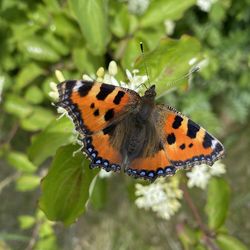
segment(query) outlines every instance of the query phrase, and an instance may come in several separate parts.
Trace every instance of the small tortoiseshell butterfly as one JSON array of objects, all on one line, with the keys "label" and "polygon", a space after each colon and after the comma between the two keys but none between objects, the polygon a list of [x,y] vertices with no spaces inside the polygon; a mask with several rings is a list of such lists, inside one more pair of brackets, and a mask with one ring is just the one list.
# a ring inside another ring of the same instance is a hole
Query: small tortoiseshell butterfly
[{"label": "small tortoiseshell butterfly", "polygon": [[195,165],[204,163],[210,165],[223,156],[224,152],[223,146],[218,140],[197,124],[171,107],[163,105],[159,105],[155,103],[155,99],[156,93],[154,85],[147,89],[142,97],[135,91],[128,89],[94,81],[72,80],[62,82],[58,85],[59,99],[58,106],[64,108],[72,119],[83,143],[83,150],[91,160],[90,167],[101,167],[108,171],[112,170],[115,171],[122,169],[129,175],[136,177],[153,180],[160,176],[165,176],[174,175],[176,170],[189,168]]}]

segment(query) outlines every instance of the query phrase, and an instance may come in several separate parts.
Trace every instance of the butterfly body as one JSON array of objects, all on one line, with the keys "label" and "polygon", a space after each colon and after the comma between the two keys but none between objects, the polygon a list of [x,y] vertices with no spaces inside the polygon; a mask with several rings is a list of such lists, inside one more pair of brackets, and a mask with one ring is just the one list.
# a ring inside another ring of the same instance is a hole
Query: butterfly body
[{"label": "butterfly body", "polygon": [[171,107],[163,105],[157,105],[155,102],[156,90],[154,85],[149,88],[142,97],[132,90],[103,83],[84,81],[66,81],[58,85],[59,97],[58,106],[65,108],[72,119],[84,145],[83,149],[91,161],[90,167],[102,167],[107,171],[124,169],[126,173],[135,177],[153,180],[159,176],[174,175],[177,169],[188,168],[203,163],[211,165],[224,155],[224,148],[220,142],[197,124]]}]

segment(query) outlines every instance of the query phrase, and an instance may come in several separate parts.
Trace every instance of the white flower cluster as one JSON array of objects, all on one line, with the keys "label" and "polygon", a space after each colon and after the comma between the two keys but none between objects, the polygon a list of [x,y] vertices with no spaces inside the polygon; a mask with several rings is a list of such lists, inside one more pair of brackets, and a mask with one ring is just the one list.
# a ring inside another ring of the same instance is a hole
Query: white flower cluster
[{"label": "white flower cluster", "polygon": [[138,208],[143,208],[147,210],[151,209],[152,211],[156,212],[158,216],[164,219],[168,220],[173,215],[177,212],[181,205],[179,200],[182,198],[182,192],[179,188],[179,178],[169,178],[168,180],[164,179],[158,179],[156,182],[149,185],[136,184],[136,189],[135,194],[139,197],[134,201]]},{"label": "white flower cluster", "polygon": [[128,0],[128,7],[129,11],[133,14],[141,15],[142,14],[146,11],[150,3],[150,0]]},{"label": "white flower cluster", "polygon": [[188,178],[188,182],[187,184],[189,188],[191,188],[195,186],[201,188],[201,189],[205,189],[206,188],[210,178],[213,176],[219,176],[225,173],[226,171],[225,166],[221,161],[217,161],[212,167],[207,166],[209,165],[203,164],[199,166],[194,166],[192,170],[186,174]]},{"label": "white flower cluster", "polygon": [[209,12],[213,4],[216,0],[197,0],[196,6],[197,5],[202,11],[206,12]]}]

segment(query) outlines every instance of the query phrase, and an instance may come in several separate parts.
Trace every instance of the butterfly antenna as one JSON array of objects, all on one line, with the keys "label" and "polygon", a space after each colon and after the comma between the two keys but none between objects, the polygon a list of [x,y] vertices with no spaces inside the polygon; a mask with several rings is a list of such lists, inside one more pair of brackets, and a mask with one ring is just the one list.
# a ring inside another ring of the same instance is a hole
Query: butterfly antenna
[{"label": "butterfly antenna", "polygon": [[200,67],[198,66],[193,67],[188,73],[187,73],[179,78],[176,79],[172,81],[172,85],[173,84],[181,80],[188,78],[194,73],[198,72],[200,69]]},{"label": "butterfly antenna", "polygon": [[[151,85],[148,72],[147,66],[145,60],[144,49],[143,44],[144,43],[140,42],[140,47],[142,55],[143,62],[145,69],[147,77],[147,79],[149,86]],[[143,85],[148,89],[148,88],[144,83]]]}]

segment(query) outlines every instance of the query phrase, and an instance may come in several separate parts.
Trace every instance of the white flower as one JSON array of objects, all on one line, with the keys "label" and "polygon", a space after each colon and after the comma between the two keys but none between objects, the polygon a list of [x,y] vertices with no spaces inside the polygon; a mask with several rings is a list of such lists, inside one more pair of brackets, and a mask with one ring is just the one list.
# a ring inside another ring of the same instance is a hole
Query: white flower
[{"label": "white flower", "polygon": [[209,168],[210,170],[210,174],[213,176],[220,176],[225,173],[226,173],[226,171],[225,164],[224,164],[220,161],[216,161],[218,162],[215,162],[213,166]]},{"label": "white flower", "polygon": [[166,219],[170,219],[171,216],[177,212],[181,205],[179,201],[182,197],[182,192],[179,188],[179,182],[177,178],[173,178],[169,181],[158,179],[156,182],[146,186],[140,184],[136,184],[136,189],[135,193],[138,198],[134,201],[138,208],[143,208],[147,210],[151,209],[153,211],[160,217]]},{"label": "white flower", "polygon": [[196,4],[201,10],[205,12],[209,12],[211,8],[212,4],[217,0],[197,0],[197,3]]},{"label": "white flower", "polygon": [[101,169],[99,173],[99,177],[103,179],[104,178],[108,178],[112,176],[112,172],[110,172],[112,171],[108,172],[103,169]]},{"label": "white flower", "polygon": [[0,101],[1,103],[1,98],[3,89],[4,81],[5,80],[3,75],[2,77],[1,75],[0,80]]},{"label": "white flower", "polygon": [[51,90],[48,94],[54,101],[57,101],[59,98],[59,94],[57,88],[57,84],[54,82],[50,82],[50,86]]},{"label": "white flower", "polygon": [[127,68],[126,70],[126,74],[129,81],[129,83],[128,84],[121,81],[121,86],[124,87],[128,87],[133,90],[137,90],[139,91],[143,85],[148,79],[147,75],[137,75],[139,72],[139,70],[135,69],[132,72],[132,74]]},{"label": "white flower", "polygon": [[188,178],[188,182],[187,184],[189,188],[191,188],[195,186],[201,188],[201,189],[205,189],[206,188],[210,178],[213,176],[220,176],[225,173],[226,173],[225,165],[220,161],[216,161],[212,167],[211,167],[205,164],[200,165],[198,166],[194,166],[192,170],[186,174]]},{"label": "white flower", "polygon": [[150,3],[150,0],[129,0],[128,3],[128,8],[131,13],[139,15],[143,14],[147,9]]},{"label": "white flower", "polygon": [[189,179],[187,184],[189,188],[196,186],[196,187],[200,187],[201,189],[205,189],[211,176],[210,175],[208,171],[208,166],[204,164],[201,165],[193,167],[192,171],[191,171],[186,174]]},{"label": "white flower", "polygon": [[174,22],[171,20],[165,20],[164,23],[165,28],[167,36],[168,35],[172,35],[174,31],[175,27],[175,22]]}]

